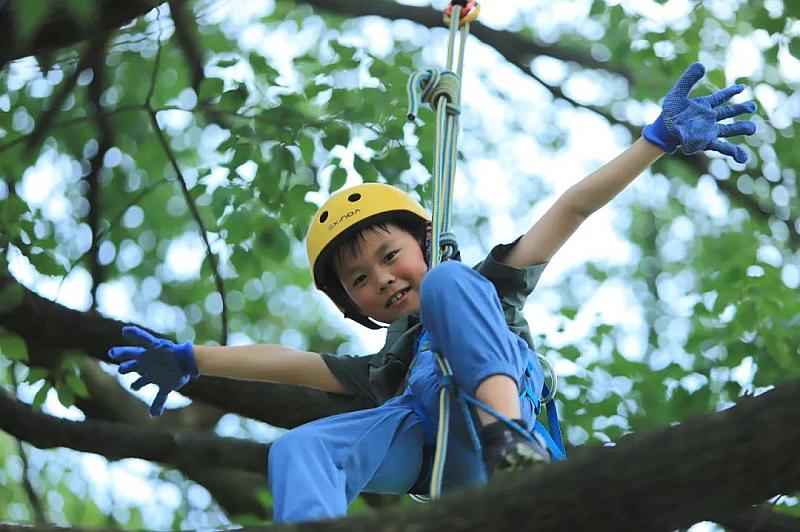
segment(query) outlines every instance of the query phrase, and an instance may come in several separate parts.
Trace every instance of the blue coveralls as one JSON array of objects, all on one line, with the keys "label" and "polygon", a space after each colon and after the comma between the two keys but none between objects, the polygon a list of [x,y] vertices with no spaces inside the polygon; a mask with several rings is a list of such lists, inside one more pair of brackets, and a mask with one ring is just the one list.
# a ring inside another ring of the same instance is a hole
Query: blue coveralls
[{"label": "blue coveralls", "polygon": [[[362,492],[402,494],[430,474],[430,464],[423,464],[423,448],[434,444],[431,430],[426,430],[424,416],[435,430],[438,421],[440,374],[431,351],[443,353],[452,367],[454,378],[459,388],[473,395],[478,385],[489,376],[500,374],[511,376],[522,390],[528,386],[539,398],[543,384],[543,374],[537,358],[524,340],[509,330],[494,285],[482,275],[459,262],[449,261],[437,266],[427,273],[422,283],[420,317],[431,349],[424,350],[425,342],[419,342],[417,352],[404,393],[375,408],[336,415],[311,422],[287,432],[274,442],[270,450],[268,480],[274,501],[274,519],[275,523],[307,521],[345,516],[350,503]],[[481,457],[471,443],[462,409],[454,403],[450,411],[449,440],[443,480],[443,491],[481,484],[486,480]],[[535,423],[534,404],[528,394],[520,396],[521,415],[530,431]],[[415,404],[423,409],[423,417],[415,411]],[[530,361],[534,370],[525,375]]]}]

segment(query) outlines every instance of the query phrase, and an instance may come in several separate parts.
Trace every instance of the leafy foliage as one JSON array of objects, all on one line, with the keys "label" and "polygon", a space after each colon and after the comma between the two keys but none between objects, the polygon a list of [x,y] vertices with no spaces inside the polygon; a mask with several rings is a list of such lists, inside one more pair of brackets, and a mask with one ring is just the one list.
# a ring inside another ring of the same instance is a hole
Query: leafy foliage
[{"label": "leafy foliage", "polygon": [[[0,70],[0,250],[5,251],[3,266],[55,299],[63,286],[80,286],[83,296],[72,305],[123,317],[185,340],[281,343],[324,352],[357,352],[360,340],[311,289],[302,242],[311,215],[325,195],[357,180],[396,183],[427,200],[433,141],[431,124],[405,125],[405,80],[416,66],[439,59],[428,52],[442,35],[392,23],[347,20],[344,13],[315,12],[302,3],[278,0],[267,10],[237,15],[224,1],[192,4],[202,65],[192,65],[165,4],[113,34],[98,72],[78,66],[90,50],[84,42],[51,58],[24,58]],[[551,90],[607,113],[606,129],[627,142],[687,65],[699,58],[709,69],[705,90],[743,81],[758,104],[759,135],[746,141],[752,158],[745,168],[719,158],[666,159],[617,203],[617,227],[634,257],[626,262],[600,260],[579,266],[539,290],[530,305],[545,305],[556,326],[538,328],[541,349],[562,371],[559,406],[571,445],[612,443],[628,432],[653,430],[726,405],[799,375],[800,272],[797,176],[800,154],[794,147],[800,105],[795,91],[800,73],[800,4],[787,1],[700,2],[678,15],[656,2],[645,13],[622,1],[573,2],[577,15],[564,17],[555,6],[511,7],[516,21],[510,31],[553,52],[533,59],[532,72],[551,87],[535,84],[536,103],[511,86],[534,87],[526,73],[515,72],[508,86],[493,82],[495,65],[474,64],[473,92],[464,101],[460,179],[465,191],[456,217],[464,248],[478,258],[498,232],[492,221],[491,200],[472,193],[495,177],[470,164],[476,160],[498,163],[512,177],[514,194],[501,216],[530,224],[531,205],[551,186],[544,167],[535,168],[514,156],[514,138],[532,138],[527,155],[548,162],[576,143],[575,116],[590,112],[566,106]],[[167,528],[216,522],[216,505],[186,502],[191,486],[176,473],[149,473],[181,486],[177,504],[153,507],[93,494],[75,467],[57,478],[46,475],[55,455],[31,449],[32,462],[25,472],[15,440],[0,436],[0,501],[26,501],[22,478],[31,474],[37,494],[47,494],[49,521],[78,526],[154,527],[141,508],[171,515]],[[2,384],[36,406],[69,407],[90,393],[81,377],[81,355],[65,354],[58,368],[27,367],[28,349],[19,337],[0,329],[0,362],[7,370]],[[580,309],[596,292],[615,295],[602,306],[637,311],[609,323]],[[21,38],[32,35],[46,13],[45,2],[23,2]],[[28,502],[0,505],[0,520],[31,523],[36,519]],[[0,309],[12,307],[20,296],[12,287],[0,293]],[[589,169],[597,163],[580,145],[572,157]],[[83,2],[70,2],[77,20],[90,19]],[[584,65],[572,53],[585,53],[609,68]],[[61,90],[66,94],[50,124],[44,121]],[[363,37],[377,27],[388,47]],[[587,83],[599,88],[587,97],[578,89]],[[98,269],[103,277],[86,281]]]}]

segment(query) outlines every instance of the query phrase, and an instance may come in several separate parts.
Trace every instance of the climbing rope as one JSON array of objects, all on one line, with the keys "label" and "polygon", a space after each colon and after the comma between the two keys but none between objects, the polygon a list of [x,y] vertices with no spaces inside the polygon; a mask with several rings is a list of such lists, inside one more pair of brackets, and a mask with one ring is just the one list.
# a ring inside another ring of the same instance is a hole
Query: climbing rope
[{"label": "climbing rope", "polygon": [[[444,12],[444,23],[450,26],[446,66],[444,70],[433,68],[418,70],[411,75],[407,85],[409,105],[407,116],[409,121],[415,121],[421,103],[428,103],[435,110],[432,228],[428,256],[430,269],[455,256],[458,250],[455,236],[450,230],[460,111],[461,82],[466,44],[469,32],[469,24],[476,20],[481,6],[474,0],[452,0]],[[436,499],[440,497],[447,449],[451,397],[455,397],[462,406],[472,442],[477,454],[481,453],[481,445],[468,403],[494,416],[530,440],[535,439],[530,433],[486,404],[464,393],[455,383],[452,370],[446,358],[439,353],[433,353],[442,377],[439,398],[439,420],[432,468],[429,498]],[[535,430],[542,435],[555,459],[563,459],[565,455],[553,399],[555,391],[556,377],[551,365],[541,356],[549,370],[553,385],[552,391],[544,384],[544,401],[532,396],[538,414],[541,404],[547,404],[549,432],[537,420]],[[412,494],[413,500],[424,501],[429,497]],[[458,36],[458,54],[454,53]]]},{"label": "climbing rope", "polygon": [[[407,87],[409,106],[407,116],[410,121],[415,120],[420,103],[428,103],[435,111],[435,128],[434,147],[432,229],[429,250],[429,267],[433,268],[441,262],[453,257],[457,251],[457,242],[450,230],[454,179],[455,175],[460,108],[460,85],[464,61],[464,55],[470,22],[476,18],[479,11],[478,3],[453,0],[445,10],[444,19],[449,26],[449,34],[446,67],[444,71],[434,68],[419,70],[410,77]],[[430,498],[440,498],[442,480],[447,448],[450,404],[453,375],[448,362],[440,353],[435,353],[435,358],[442,374],[443,385],[439,395],[439,421],[437,430],[430,489]],[[459,36],[457,60],[455,50],[457,36]],[[425,497],[416,496],[414,500],[425,500]],[[461,9],[453,9],[457,5],[461,5]]]},{"label": "climbing rope", "polygon": [[[477,18],[481,7],[473,0],[453,0],[445,10],[444,19],[449,25],[449,34],[446,67],[444,71],[434,68],[420,70],[412,74],[407,85],[409,105],[407,116],[410,121],[415,120],[420,104],[427,103],[435,110],[436,125],[434,143],[435,161],[433,171],[433,198],[431,243],[429,249],[429,264],[431,268],[455,255],[457,248],[455,237],[449,232],[457,152],[457,140],[460,110],[460,93],[465,51],[469,30],[469,23]],[[454,52],[458,36],[458,53]],[[453,8],[460,4],[460,9]]]}]

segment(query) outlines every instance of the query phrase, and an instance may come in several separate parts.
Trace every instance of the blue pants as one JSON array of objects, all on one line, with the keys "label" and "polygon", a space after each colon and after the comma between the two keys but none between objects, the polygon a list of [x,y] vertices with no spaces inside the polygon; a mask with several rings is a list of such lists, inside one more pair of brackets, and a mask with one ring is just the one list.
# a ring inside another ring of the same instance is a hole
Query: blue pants
[{"label": "blue pants", "polygon": [[[510,376],[520,389],[527,385],[539,396],[543,383],[543,374],[537,358],[524,341],[508,329],[494,285],[478,273],[458,262],[450,261],[437,266],[425,276],[421,289],[421,318],[430,349],[418,349],[405,392],[376,408],[342,414],[314,421],[289,431],[273,443],[270,450],[268,482],[274,498],[274,519],[275,523],[307,521],[345,516],[350,503],[362,492],[401,494],[407,492],[421,476],[428,474],[423,463],[423,448],[431,443],[423,418],[413,409],[416,403],[435,428],[438,419],[438,396],[440,376],[431,350],[444,354],[452,368],[455,382],[471,395],[486,377],[500,374]],[[481,484],[486,481],[481,458],[472,445],[462,409],[455,403],[451,409],[447,457],[443,480],[443,491]],[[520,396],[521,417],[531,429],[535,421],[534,405],[529,396]],[[529,360],[535,369],[532,375],[526,376]]]}]

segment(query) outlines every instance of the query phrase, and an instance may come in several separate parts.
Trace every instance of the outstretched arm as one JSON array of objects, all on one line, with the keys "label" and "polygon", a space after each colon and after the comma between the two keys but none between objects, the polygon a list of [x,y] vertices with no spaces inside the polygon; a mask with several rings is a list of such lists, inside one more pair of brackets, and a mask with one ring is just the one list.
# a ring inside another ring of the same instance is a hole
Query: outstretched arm
[{"label": "outstretched arm", "polygon": [[663,150],[640,137],[634,144],[617,157],[564,192],[550,209],[544,214],[506,255],[502,262],[514,267],[520,268],[548,261],[556,253],[587,217],[612,199],[648,167],[664,154]]},{"label": "outstretched arm", "polygon": [[664,100],[661,114],[656,121],[645,128],[642,137],[623,153],[566,191],[545,214],[506,255],[504,262],[511,266],[520,268],[548,261],[589,215],[607,203],[664,153],[674,153],[679,146],[686,155],[703,150],[715,151],[732,157],[739,163],[747,162],[747,154],[743,149],[720,139],[726,137],[754,134],[757,128],[752,121],[742,121],[725,124],[717,123],[722,120],[755,111],[756,107],[753,102],[724,105],[735,95],[745,90],[743,85],[731,86],[708,96],[689,99],[689,94],[695,84],[703,77],[705,70],[701,64],[695,62],[684,73]]},{"label": "outstretched arm", "polygon": [[317,353],[297,350],[276,344],[258,344],[231,347],[219,346],[204,346],[198,345],[194,347],[195,360],[200,374],[246,380],[256,380],[305,386],[324,391],[345,394],[349,393],[328,368],[321,356]]},{"label": "outstretched arm", "polygon": [[202,374],[248,380],[258,380],[305,386],[334,393],[347,394],[347,390],[328,368],[320,354],[295,350],[279,345],[260,345],[229,347],[207,346],[195,346],[190,342],[176,344],[169,340],[155,337],[137,326],[123,327],[123,337],[132,345],[113,347],[108,352],[109,357],[120,364],[118,370],[122,374],[136,372],[141,376],[130,385],[136,391],[148,384],[156,384],[159,390],[149,409],[151,416],[160,416],[163,412],[166,399],[170,391],[179,389],[191,380]]}]

